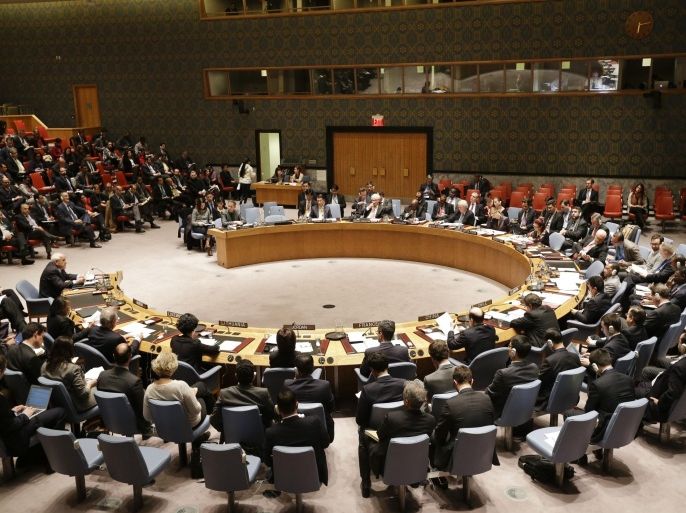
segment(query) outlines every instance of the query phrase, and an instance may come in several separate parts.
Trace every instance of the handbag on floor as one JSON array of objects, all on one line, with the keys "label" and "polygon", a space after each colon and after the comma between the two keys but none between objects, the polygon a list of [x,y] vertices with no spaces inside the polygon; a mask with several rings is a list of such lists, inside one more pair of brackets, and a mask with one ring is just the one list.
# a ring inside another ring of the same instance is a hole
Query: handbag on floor
[{"label": "handbag on floor", "polygon": [[[518,462],[518,466],[523,469],[526,474],[530,476],[533,481],[539,481],[543,483],[555,483],[555,465],[549,460],[539,455],[524,455],[519,457]],[[565,464],[564,469],[564,481],[571,479],[574,475],[574,469],[570,464]]]}]

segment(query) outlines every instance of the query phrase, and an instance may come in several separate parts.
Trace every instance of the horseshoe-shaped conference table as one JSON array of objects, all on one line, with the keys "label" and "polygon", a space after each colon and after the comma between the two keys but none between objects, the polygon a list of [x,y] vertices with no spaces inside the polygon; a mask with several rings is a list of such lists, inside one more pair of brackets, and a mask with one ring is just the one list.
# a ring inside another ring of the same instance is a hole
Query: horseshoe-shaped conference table
[{"label": "horseshoe-shaped conference table", "polygon": [[[216,241],[218,265],[229,268],[283,260],[321,258],[374,258],[413,261],[449,267],[487,277],[510,288],[509,295],[482,303],[485,314],[512,310],[514,302],[527,292],[533,275],[539,274],[541,286],[557,267],[574,268],[573,263],[560,254],[544,247],[514,245],[509,236],[482,236],[473,232],[419,225],[345,222],[309,223],[259,227],[235,230],[210,230]],[[120,304],[118,329],[124,332],[142,324],[147,328],[140,351],[155,354],[170,350],[169,340],[176,334],[175,323],[180,313],[158,310],[148,306],[143,298],[128,298],[120,286],[123,278],[121,271],[100,277],[99,292],[95,288],[70,291],[69,296],[77,318],[86,317],[107,304]],[[341,338],[340,328],[313,325],[296,325],[299,349],[313,354],[315,366],[324,368],[324,377],[333,383],[337,396],[351,396],[357,388],[353,368],[362,364],[364,345]],[[203,358],[208,362],[226,365],[225,382],[230,383],[234,380],[232,368],[240,359],[248,359],[259,367],[269,367],[268,351],[276,329],[250,326],[238,319],[200,322],[203,335],[220,344],[220,354]],[[432,371],[428,349],[439,312],[424,312],[417,304],[417,319],[395,319],[397,339],[406,344],[420,376]],[[559,301],[553,305],[558,319],[577,306],[585,294],[585,285],[582,280],[575,293],[563,292],[568,298],[559,303],[560,293],[553,283],[547,282],[543,291],[556,295]],[[498,335],[498,345],[505,345],[515,333],[506,322],[490,319]],[[342,329],[344,333],[362,332],[378,323],[371,312],[369,317]],[[454,322],[464,322],[466,312],[451,312]],[[453,351],[453,357],[462,358],[463,350]],[[192,312],[202,319],[202,310]]]}]

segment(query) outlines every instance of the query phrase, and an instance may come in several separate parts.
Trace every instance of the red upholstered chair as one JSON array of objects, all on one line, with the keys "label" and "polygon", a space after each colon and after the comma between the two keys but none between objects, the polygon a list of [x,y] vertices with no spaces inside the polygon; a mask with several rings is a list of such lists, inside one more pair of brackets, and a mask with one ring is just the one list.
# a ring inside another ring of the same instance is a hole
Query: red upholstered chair
[{"label": "red upholstered chair", "polygon": [[453,182],[451,186],[451,187],[456,189],[458,190],[460,194],[460,198],[464,198],[465,189],[465,185],[462,183],[457,183]]},{"label": "red upholstered chair", "polygon": [[451,185],[451,180],[449,179],[441,179],[438,184],[438,186],[439,192],[443,192],[443,190],[450,187]]},{"label": "red upholstered chair", "polygon": [[57,138],[55,137],[50,137],[45,127],[41,125],[37,126],[40,135],[43,140],[44,140],[46,144],[53,143],[54,143]]},{"label": "red upholstered chair", "polygon": [[472,193],[477,192],[475,193],[479,194],[479,191],[475,189],[468,189],[464,198],[465,199],[468,201],[470,201],[470,200]]},{"label": "red upholstered chair", "polygon": [[17,119],[13,121],[16,129],[19,134],[25,135],[32,132],[26,130],[26,127],[24,121],[19,119]]},{"label": "red upholstered chair", "polygon": [[560,209],[561,207],[561,202],[566,199],[570,201],[570,207],[573,202],[574,197],[570,193],[566,192],[565,193],[564,190],[557,194],[557,208]]},{"label": "red upholstered chair", "polygon": [[10,127],[7,127],[5,128],[6,134],[11,135],[15,135],[16,133],[14,129]]},{"label": "red upholstered chair", "polygon": [[123,188],[121,189],[127,189],[131,187],[123,171],[116,171],[115,175],[116,177],[117,184]]},{"label": "red upholstered chair", "polygon": [[236,189],[234,187],[230,185],[228,186],[224,184],[220,173],[218,176],[218,180],[222,195],[223,198],[226,199],[231,197],[231,193]]},{"label": "red upholstered chair", "polygon": [[537,213],[541,213],[546,208],[546,204],[547,194],[543,192],[538,192],[534,194],[533,199],[532,207]]},{"label": "red upholstered chair", "polygon": [[103,189],[107,184],[112,182],[112,175],[109,173],[105,172],[100,174],[103,184]]},{"label": "red upholstered chair", "polygon": [[55,186],[46,186],[43,179],[42,175],[39,171],[34,173],[30,173],[29,177],[30,176],[33,187],[39,190],[40,194],[49,194],[55,192]]},{"label": "red upholstered chair", "polygon": [[604,211],[603,213],[604,217],[611,219],[622,219],[622,199],[621,195],[608,195],[606,198]]},{"label": "red upholstered chair", "polygon": [[673,198],[669,195],[661,195],[656,198],[655,207],[655,219],[661,221],[662,229],[664,232],[665,228],[665,222],[674,220],[676,216],[675,215],[673,209]]},{"label": "red upholstered chair", "polygon": [[7,259],[9,265],[13,264],[12,260],[13,252],[17,252],[17,248],[5,241],[0,241],[0,262],[2,261],[2,257],[5,256]]},{"label": "red upholstered chair", "polygon": [[509,205],[511,207],[521,208],[522,201],[529,196],[524,192],[515,190],[511,193]]}]

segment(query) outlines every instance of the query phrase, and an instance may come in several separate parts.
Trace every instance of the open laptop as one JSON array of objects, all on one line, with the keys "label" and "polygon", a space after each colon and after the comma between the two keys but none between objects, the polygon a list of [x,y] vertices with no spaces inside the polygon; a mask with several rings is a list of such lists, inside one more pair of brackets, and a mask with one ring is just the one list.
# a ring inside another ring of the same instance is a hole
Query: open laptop
[{"label": "open laptop", "polygon": [[52,391],[51,387],[32,385],[29,392],[26,402],[27,407],[35,408],[37,410],[28,418],[32,418],[47,409]]}]

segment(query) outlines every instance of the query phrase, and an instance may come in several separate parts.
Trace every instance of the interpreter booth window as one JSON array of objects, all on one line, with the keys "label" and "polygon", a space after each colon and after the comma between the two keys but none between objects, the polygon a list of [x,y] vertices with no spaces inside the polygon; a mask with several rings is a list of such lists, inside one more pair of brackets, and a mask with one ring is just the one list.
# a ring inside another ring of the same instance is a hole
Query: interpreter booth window
[{"label": "interpreter booth window", "polygon": [[270,95],[311,94],[311,88],[310,69],[295,69],[293,70],[268,70],[268,90]]},{"label": "interpreter booth window", "polygon": [[649,86],[652,58],[640,58],[638,59],[621,60],[621,89],[624,90],[647,89]]},{"label": "interpreter booth window", "polygon": [[478,92],[479,83],[478,70],[478,65],[466,64],[464,65],[457,65],[453,66],[454,86],[454,92],[459,93],[474,93]]},{"label": "interpreter booth window", "polygon": [[545,62],[541,63],[535,63],[533,66],[533,92],[543,93],[556,92],[560,90],[560,62]]},{"label": "interpreter booth window", "polygon": [[675,59],[675,63],[674,68],[675,78],[674,82],[678,88],[686,88],[686,57],[680,57]]},{"label": "interpreter booth window", "polygon": [[418,66],[410,66],[404,68],[404,92],[408,94],[440,94],[452,91],[452,84],[451,67],[446,65],[422,65]]},{"label": "interpreter booth window", "polygon": [[333,90],[332,69],[316,69],[312,71],[313,81],[313,90],[315,94],[322,95],[328,95],[332,94]]},{"label": "interpreter booth window", "polygon": [[257,14],[262,14],[267,12],[267,0],[243,0],[244,5],[246,14],[254,15]]},{"label": "interpreter booth window", "polygon": [[331,0],[332,5],[334,10],[345,10],[354,9],[355,7],[355,0]]},{"label": "interpreter booth window", "polygon": [[531,63],[525,63],[509,63],[505,65],[506,87],[506,92],[532,92],[532,67]]},{"label": "interpreter booth window", "polygon": [[684,87],[684,71],[683,62],[681,66],[681,77],[677,73],[679,66],[679,61],[686,61],[684,59],[666,58],[654,58],[652,61],[652,88],[657,89],[680,88]]},{"label": "interpreter booth window", "polygon": [[399,94],[403,93],[403,67],[387,67],[385,68],[380,68],[380,74],[381,94]]},{"label": "interpreter booth window", "polygon": [[618,90],[619,80],[619,61],[608,59],[600,59],[602,60],[590,61],[590,90],[595,91],[614,91]]},{"label": "interpreter booth window", "polygon": [[480,92],[485,93],[500,93],[504,92],[504,68],[502,64],[479,64],[479,74]]},{"label": "interpreter booth window", "polygon": [[355,72],[356,80],[356,89],[358,94],[378,94],[380,85],[379,80],[379,72],[378,68],[356,68]]},{"label": "interpreter booth window", "polygon": [[561,66],[560,82],[561,82],[560,91],[589,91],[589,63],[586,61],[562,61]]},{"label": "interpreter booth window", "polygon": [[266,70],[232,70],[230,73],[230,90],[232,95],[267,95],[267,74]]},{"label": "interpreter booth window", "polygon": [[230,94],[229,87],[229,73],[226,71],[208,71],[206,75],[209,95],[213,97],[222,96],[227,96]]},{"label": "interpreter booth window", "polygon": [[235,15],[243,13],[243,7],[242,0],[204,0],[204,7],[205,11],[208,16]]},{"label": "interpreter booth window", "polygon": [[334,79],[334,94],[355,94],[355,76],[353,68],[345,69],[333,69]]}]

